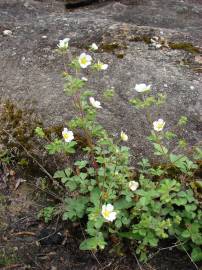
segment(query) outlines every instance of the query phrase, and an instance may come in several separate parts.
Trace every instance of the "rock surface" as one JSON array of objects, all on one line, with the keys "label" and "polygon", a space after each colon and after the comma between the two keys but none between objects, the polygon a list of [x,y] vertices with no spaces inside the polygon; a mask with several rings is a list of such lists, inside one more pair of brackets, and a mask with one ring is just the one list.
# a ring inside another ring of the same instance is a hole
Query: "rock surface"
[{"label": "rock surface", "polygon": [[[99,118],[106,128],[115,134],[119,134],[121,130],[126,131],[129,136],[130,145],[134,147],[134,157],[147,153],[147,145],[141,142],[143,137],[150,132],[145,120],[144,112],[133,109],[129,104],[128,100],[136,95],[133,89],[136,83],[150,83],[155,94],[160,91],[166,92],[168,99],[168,104],[155,116],[165,119],[167,127],[175,123],[181,115],[187,115],[190,121],[185,131],[187,139],[193,144],[201,139],[202,103],[201,67],[196,67],[195,54],[187,50],[186,45],[180,50],[163,47],[157,50],[150,50],[147,44],[151,37],[157,36],[174,44],[192,43],[196,48],[198,58],[202,36],[202,32],[200,28],[202,24],[202,2],[198,0],[154,0],[150,1],[142,0],[108,1],[73,11],[65,10],[64,3],[60,1],[38,0],[0,0],[0,61],[1,65],[0,82],[0,94],[3,99],[7,98],[16,102],[21,106],[31,107],[40,114],[46,125],[53,125],[64,122],[73,116],[73,111],[68,99],[63,92],[63,83],[60,74],[63,68],[62,59],[54,50],[59,40],[67,37],[71,38],[70,45],[72,53],[77,55],[84,51],[92,42],[96,42],[101,49],[97,52],[92,54],[93,58],[100,59],[104,62],[109,64],[109,69],[94,77],[85,70],[84,75],[89,78],[89,88],[95,90],[97,99],[102,101],[103,109],[99,114]],[[116,94],[112,103],[106,103],[102,98],[103,89],[114,87]],[[5,29],[12,30],[12,36],[6,36],[2,34]]]}]

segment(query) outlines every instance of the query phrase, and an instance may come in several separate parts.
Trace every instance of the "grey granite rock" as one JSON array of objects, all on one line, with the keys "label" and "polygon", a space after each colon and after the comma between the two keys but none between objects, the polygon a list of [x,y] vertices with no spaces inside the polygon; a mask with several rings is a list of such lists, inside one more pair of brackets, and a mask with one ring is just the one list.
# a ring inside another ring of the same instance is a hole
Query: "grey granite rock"
[{"label": "grey granite rock", "polygon": [[[58,40],[67,37],[71,38],[70,45],[72,53],[77,55],[84,51],[92,42],[96,42],[101,49],[91,55],[96,59],[100,59],[104,62],[109,64],[109,69],[94,77],[85,70],[84,75],[89,77],[89,88],[94,90],[96,99],[102,100],[103,109],[98,115],[99,119],[109,131],[118,135],[122,129],[129,135],[129,143],[133,148],[134,157],[138,159],[148,151],[148,145],[144,140],[144,136],[149,134],[149,128],[145,120],[144,112],[133,109],[129,103],[129,99],[136,95],[134,89],[135,83],[150,83],[155,94],[160,91],[166,92],[168,100],[167,105],[160,111],[156,117],[162,117],[166,122],[166,127],[175,124],[180,115],[187,115],[190,121],[185,131],[185,136],[192,145],[201,139],[202,106],[201,105],[202,95],[201,76],[193,68],[195,55],[185,50],[174,50],[165,46],[157,50],[149,50],[147,44],[151,37],[156,36],[169,42],[178,43],[187,42],[191,43],[200,50],[202,17],[200,15],[202,8],[201,1],[192,0],[178,1],[156,0],[148,1],[144,0],[128,1],[112,1],[79,9],[74,12],[65,11],[64,3],[60,1],[8,0],[0,0],[0,61],[1,65],[0,82],[0,97],[12,99],[21,106],[30,106],[41,115],[46,125],[55,125],[71,118],[74,113],[71,105],[63,90],[63,82],[60,74],[63,68],[62,59],[55,51]],[[112,103],[106,103],[102,97],[102,92],[108,87],[114,87],[116,95]],[[2,31],[8,28],[13,32],[12,36],[3,36]]]}]

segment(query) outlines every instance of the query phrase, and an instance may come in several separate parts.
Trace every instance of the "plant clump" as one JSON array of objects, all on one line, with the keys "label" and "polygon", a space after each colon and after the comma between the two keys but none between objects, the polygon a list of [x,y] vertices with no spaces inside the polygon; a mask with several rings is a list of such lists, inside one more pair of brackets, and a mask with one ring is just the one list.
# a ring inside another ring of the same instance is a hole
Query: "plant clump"
[{"label": "plant clump", "polygon": [[[152,86],[140,83],[134,87],[134,98],[129,101],[135,110],[144,110],[148,121],[148,127],[152,132],[146,139],[150,141],[153,147],[154,156],[160,157],[162,162],[157,166],[153,166],[147,157],[139,160],[136,174],[131,166],[131,157],[130,150],[126,143],[131,139],[124,130],[119,130],[119,137],[113,137],[96,120],[97,114],[102,113],[104,103],[98,100],[94,93],[88,90],[88,78],[83,79],[83,70],[88,69],[99,72],[107,72],[108,64],[102,63],[100,59],[95,61],[89,52],[82,52],[80,56],[72,57],[69,53],[70,47],[64,41],[64,47],[58,46],[58,51],[65,59],[69,56],[69,64],[64,63],[65,70],[63,73],[65,94],[71,97],[72,103],[75,109],[75,116],[63,127],[60,137],[48,142],[43,128],[37,127],[35,131],[39,138],[46,141],[45,148],[51,156],[62,153],[68,157],[67,165],[54,173],[54,178],[60,182],[64,189],[62,203],[49,206],[41,211],[40,216],[44,216],[46,222],[50,221],[57,213],[61,213],[63,220],[78,221],[84,220],[86,239],[80,243],[80,250],[93,250],[104,249],[113,237],[117,239],[120,244],[124,238],[130,239],[131,248],[139,257],[141,261],[146,261],[150,251],[158,249],[159,242],[164,239],[175,238],[175,246],[190,253],[193,260],[198,261],[202,259],[202,239],[201,235],[202,229],[202,212],[200,204],[189,182],[194,182],[194,176],[199,167],[197,161],[202,159],[202,151],[199,145],[192,146],[191,156],[187,154],[190,147],[184,139],[178,139],[173,129],[169,129],[169,123],[161,117],[157,118],[150,113],[150,107],[158,108],[166,103],[166,96],[162,93],[152,95]],[[179,129],[186,125],[188,119],[183,115],[176,123],[175,129]],[[85,139],[86,145],[78,148],[78,142],[75,134],[81,134]],[[175,170],[175,174],[170,174],[170,169]],[[76,151],[80,151],[78,156]],[[71,154],[74,158],[70,159]]]}]

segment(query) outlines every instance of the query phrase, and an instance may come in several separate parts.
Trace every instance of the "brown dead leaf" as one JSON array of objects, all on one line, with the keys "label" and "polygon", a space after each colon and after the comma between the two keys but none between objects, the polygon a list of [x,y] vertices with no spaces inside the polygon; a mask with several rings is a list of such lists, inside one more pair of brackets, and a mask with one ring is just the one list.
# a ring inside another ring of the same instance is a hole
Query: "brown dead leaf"
[{"label": "brown dead leaf", "polygon": [[26,182],[26,180],[21,178],[18,178],[15,185],[15,190],[17,190],[21,183]]}]

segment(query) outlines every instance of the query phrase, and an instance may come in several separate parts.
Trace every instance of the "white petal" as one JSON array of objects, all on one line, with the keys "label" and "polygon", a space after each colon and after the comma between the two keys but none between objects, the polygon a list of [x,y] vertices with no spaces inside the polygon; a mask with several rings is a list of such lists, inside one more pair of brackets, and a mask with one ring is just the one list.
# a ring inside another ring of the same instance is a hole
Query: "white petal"
[{"label": "white petal", "polygon": [[116,214],[118,213],[114,212],[111,212],[109,216],[108,220],[112,222],[113,221],[116,219]]},{"label": "white petal", "polygon": [[102,107],[99,101],[97,101],[92,97],[90,97],[89,100],[92,106],[96,108],[102,108]]},{"label": "white petal", "polygon": [[144,92],[150,90],[151,86],[152,85],[147,85],[143,83],[139,84],[136,84],[135,89],[136,91],[142,93],[140,92]]},{"label": "white petal", "polygon": [[89,55],[86,55],[87,62],[88,60],[90,62],[92,59],[93,58]]},{"label": "white petal", "polygon": [[68,131],[67,127],[66,129],[65,127],[63,130],[63,133],[67,133]]},{"label": "white petal", "polygon": [[106,205],[103,205],[102,208],[102,212],[101,210],[102,214],[103,215],[106,210]]},{"label": "white petal", "polygon": [[106,207],[107,211],[112,212],[114,208],[115,207],[111,204],[107,204]]},{"label": "white petal", "polygon": [[94,97],[90,97],[89,100],[91,104],[93,104],[95,100]]},{"label": "white petal", "polygon": [[139,183],[135,181],[130,181],[129,184],[129,188],[133,191],[134,191],[139,187]]},{"label": "white petal", "polygon": [[154,121],[153,123],[153,127],[155,131],[162,131],[165,125],[165,121],[162,119],[158,119],[158,121]]},{"label": "white petal", "polygon": [[80,57],[78,58],[82,58],[86,56],[86,54],[85,53],[81,53]]},{"label": "white petal", "polygon": [[92,43],[91,48],[91,49],[96,50],[98,49],[98,47],[96,43]]}]

